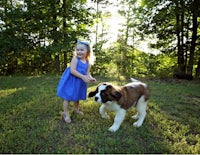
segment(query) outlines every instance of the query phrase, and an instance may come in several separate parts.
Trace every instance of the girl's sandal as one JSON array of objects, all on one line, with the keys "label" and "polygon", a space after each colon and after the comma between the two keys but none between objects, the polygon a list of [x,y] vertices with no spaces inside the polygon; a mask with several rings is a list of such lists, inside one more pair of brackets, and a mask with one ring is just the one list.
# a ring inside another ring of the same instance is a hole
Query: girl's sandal
[{"label": "girl's sandal", "polygon": [[84,113],[79,109],[74,110],[75,113],[82,115],[84,115]]},{"label": "girl's sandal", "polygon": [[65,122],[67,123],[71,123],[71,120],[69,116],[67,116],[69,115],[64,112],[61,112],[61,116],[62,115]]}]

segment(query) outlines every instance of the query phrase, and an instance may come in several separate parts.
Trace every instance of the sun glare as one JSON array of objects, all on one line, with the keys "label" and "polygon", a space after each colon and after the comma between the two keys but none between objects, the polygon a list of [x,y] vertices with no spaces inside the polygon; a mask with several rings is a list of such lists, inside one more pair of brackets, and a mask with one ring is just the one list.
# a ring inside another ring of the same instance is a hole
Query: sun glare
[{"label": "sun glare", "polygon": [[16,88],[3,90],[0,90],[0,97],[5,97],[17,92],[17,91],[21,91],[27,89],[24,87],[20,88]]},{"label": "sun glare", "polygon": [[[108,41],[104,47],[104,48],[108,48],[110,45],[112,43],[116,41],[119,33],[119,30],[122,29],[122,24],[125,23],[125,18],[118,13],[119,8],[117,2],[118,4],[118,1],[112,0],[110,1],[108,1],[114,3],[111,5],[109,5],[104,8],[101,8],[101,11],[104,13],[108,11],[112,14],[111,15],[109,18],[104,19],[104,21],[107,27],[106,28],[107,35],[105,39],[109,40]],[[153,49],[149,47],[149,43],[153,40],[144,40],[146,41],[141,41],[136,44],[135,47],[142,51],[147,53],[158,54],[159,52],[159,50]],[[102,23],[99,23],[98,26],[98,34],[101,34],[102,28]],[[95,36],[94,34],[90,37],[94,38],[92,40],[92,44],[95,44]],[[88,4],[91,5],[91,4],[92,3]]]}]

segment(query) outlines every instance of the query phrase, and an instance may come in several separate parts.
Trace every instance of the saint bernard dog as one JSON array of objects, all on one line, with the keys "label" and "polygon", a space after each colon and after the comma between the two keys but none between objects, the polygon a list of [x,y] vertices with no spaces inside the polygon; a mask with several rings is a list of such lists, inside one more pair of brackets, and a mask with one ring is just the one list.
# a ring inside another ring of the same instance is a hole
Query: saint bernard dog
[{"label": "saint bernard dog", "polygon": [[139,128],[142,125],[146,115],[147,100],[148,100],[150,96],[150,92],[148,87],[146,84],[132,78],[131,79],[132,82],[127,84],[123,86],[117,86],[110,83],[105,82],[99,84],[95,91],[89,93],[88,96],[90,97],[94,97],[95,101],[102,104],[100,108],[99,109],[100,114],[102,118],[109,118],[109,117],[106,113],[107,110],[116,112],[113,125],[109,128],[109,131],[114,132],[118,130],[123,121],[125,117],[126,111],[133,106],[135,106],[138,113],[135,115],[131,117],[138,120],[132,125]]}]

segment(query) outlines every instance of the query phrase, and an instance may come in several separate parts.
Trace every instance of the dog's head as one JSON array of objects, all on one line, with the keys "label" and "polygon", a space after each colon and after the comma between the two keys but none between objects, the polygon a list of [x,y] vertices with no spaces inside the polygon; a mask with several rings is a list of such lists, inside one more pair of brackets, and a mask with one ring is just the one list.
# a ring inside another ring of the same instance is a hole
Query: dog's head
[{"label": "dog's head", "polygon": [[106,103],[110,101],[118,101],[121,97],[122,96],[119,90],[117,90],[117,88],[111,84],[109,83],[103,83],[99,84],[95,91],[91,92],[90,92],[88,96],[91,97],[96,97],[94,98],[96,102],[101,103]]}]

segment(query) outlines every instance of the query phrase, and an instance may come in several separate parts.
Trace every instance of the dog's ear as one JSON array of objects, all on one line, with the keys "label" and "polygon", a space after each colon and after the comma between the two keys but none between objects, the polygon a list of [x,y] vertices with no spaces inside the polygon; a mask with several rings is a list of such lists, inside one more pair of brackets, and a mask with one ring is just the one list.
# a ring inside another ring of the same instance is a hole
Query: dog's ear
[{"label": "dog's ear", "polygon": [[113,91],[115,92],[112,92],[111,96],[112,94],[112,98],[113,97],[118,101],[121,97],[123,95],[119,92],[117,91]]},{"label": "dog's ear", "polygon": [[88,97],[92,97],[96,95],[98,91],[98,88],[96,88],[96,90],[92,92],[91,91],[88,95]]},{"label": "dog's ear", "polygon": [[96,95],[96,91],[92,91],[94,92],[90,92],[88,95],[88,97],[92,97]]}]

